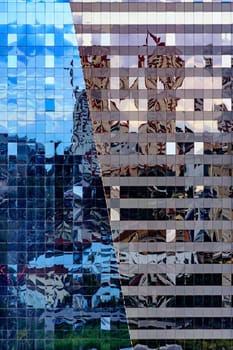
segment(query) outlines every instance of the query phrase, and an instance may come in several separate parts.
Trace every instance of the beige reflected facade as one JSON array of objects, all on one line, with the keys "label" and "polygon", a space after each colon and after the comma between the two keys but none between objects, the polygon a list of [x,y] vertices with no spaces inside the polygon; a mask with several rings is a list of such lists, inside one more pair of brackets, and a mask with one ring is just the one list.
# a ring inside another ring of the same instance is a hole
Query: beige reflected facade
[{"label": "beige reflected facade", "polygon": [[160,349],[233,349],[232,312],[232,134],[232,70],[233,65],[232,34],[233,6],[232,2],[216,2],[134,1],[100,1],[70,1],[81,58],[96,144],[109,212],[114,243],[118,258],[121,281],[131,339],[134,345]]}]

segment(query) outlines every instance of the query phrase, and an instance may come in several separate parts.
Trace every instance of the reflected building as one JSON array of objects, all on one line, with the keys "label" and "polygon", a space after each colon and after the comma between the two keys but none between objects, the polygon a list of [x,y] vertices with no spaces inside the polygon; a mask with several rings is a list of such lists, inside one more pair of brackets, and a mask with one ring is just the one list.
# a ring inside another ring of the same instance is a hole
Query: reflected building
[{"label": "reflected building", "polygon": [[114,250],[98,160],[84,87],[84,83],[74,31],[69,2],[65,1],[2,1],[0,7],[2,14],[0,24],[1,39],[0,60],[1,72],[0,95],[0,250],[0,349],[7,350],[101,349],[121,349],[130,348],[130,342],[119,278],[118,267]]},{"label": "reflected building", "polygon": [[[107,336],[106,345],[113,342],[117,348],[125,348],[130,346],[121,288],[119,281],[118,268],[112,243],[111,232],[95,146],[85,90],[74,89],[73,133],[69,147],[65,148],[63,156],[59,151],[59,142],[54,142],[52,158],[45,153],[45,145],[33,139],[23,138],[1,134],[1,176],[2,180],[1,193],[1,221],[2,245],[6,248],[2,255],[1,276],[1,303],[3,312],[1,320],[1,337],[10,340],[6,343],[1,345],[3,349],[61,349],[67,346],[101,346],[102,338]],[[7,236],[2,234],[7,231]]]},{"label": "reflected building", "polygon": [[111,1],[91,2],[72,0],[71,7],[81,59],[96,145],[111,224],[112,234],[118,259],[120,275],[131,339],[134,346],[139,349],[233,349],[232,314],[232,140],[232,3],[228,1],[203,2],[189,1]]}]

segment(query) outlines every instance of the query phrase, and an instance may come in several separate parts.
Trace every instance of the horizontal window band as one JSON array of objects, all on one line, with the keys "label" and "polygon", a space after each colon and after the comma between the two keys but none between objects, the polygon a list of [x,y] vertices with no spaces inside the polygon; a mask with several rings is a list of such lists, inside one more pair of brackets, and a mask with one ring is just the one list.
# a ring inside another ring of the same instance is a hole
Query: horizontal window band
[{"label": "horizontal window band", "polygon": [[93,15],[89,11],[83,14],[78,12],[72,11],[73,18],[74,24],[84,24],[105,25],[114,24],[129,25],[136,24],[140,25],[157,23],[162,25],[167,23],[176,25],[177,24],[185,24],[183,25],[192,24],[209,24],[207,25],[215,24],[219,25],[223,23],[226,25],[232,25],[232,19],[231,12],[229,13],[219,11],[215,12],[204,12],[199,10],[194,12],[190,11],[183,11],[179,10],[174,13],[167,13],[165,10],[157,13],[155,10],[147,12],[148,11],[137,11],[136,15],[135,12],[124,11],[120,12],[119,10],[112,12],[110,11],[102,13],[100,10],[94,12]]},{"label": "horizontal window band", "polygon": [[[165,242],[166,236],[170,231],[174,231],[175,235],[187,234],[186,232],[178,230],[172,230],[168,229],[166,234],[166,230],[162,230],[154,231],[150,230],[148,234],[148,242],[138,241],[140,242],[114,242],[116,247],[119,251],[119,254],[127,252],[128,253],[139,253],[146,257],[147,254],[151,254],[162,253],[169,255],[176,253],[178,254],[182,252],[186,253],[190,252],[194,253],[198,252],[207,253],[216,253],[225,252],[225,254],[231,253],[232,247],[231,241],[227,242],[222,241],[222,242],[204,242],[199,241],[191,242],[185,241],[187,242]],[[223,235],[225,230],[218,230],[222,232],[217,232],[217,229],[213,232],[208,231],[205,233]],[[233,230],[226,230],[225,234],[230,236],[230,234],[233,235]],[[142,233],[138,230],[137,233],[135,231],[133,232],[139,236]],[[146,237],[145,230],[142,234],[142,239]],[[157,236],[160,241],[153,241]],[[198,230],[196,227],[196,233]]]},{"label": "horizontal window band", "polygon": [[158,208],[156,205],[154,208],[148,209],[135,208],[131,209],[125,209],[127,208],[121,209],[120,207],[120,219],[123,220],[141,220],[139,219],[150,221],[155,220],[168,221],[166,220],[183,221],[213,221],[217,220],[228,221],[232,220],[233,211],[229,208],[201,208],[197,209],[187,208]]},{"label": "horizontal window band", "polygon": [[[130,155],[121,154],[119,160],[119,155],[111,155],[106,153],[103,155],[99,153],[99,159],[102,163],[102,166],[109,162],[114,170],[115,166],[115,159],[119,163],[123,165],[125,163],[129,164],[133,167],[134,165],[139,166],[132,162],[134,156],[138,156],[138,160],[140,164],[139,167],[143,165],[143,160],[145,160],[144,164],[148,163],[147,170],[152,167],[151,163],[156,161],[158,165],[164,166],[165,163],[167,163],[168,167],[172,165],[180,166],[184,166],[188,164],[195,164],[198,166],[206,166],[204,165],[216,166],[221,164],[222,167],[228,165],[229,169],[233,168],[233,166],[231,163],[231,155],[222,154],[218,155],[216,153],[214,158],[211,154],[199,155],[188,154],[184,155],[158,154],[143,154],[139,155],[136,153],[131,153],[132,161],[129,156]],[[167,176],[165,175],[156,175],[159,176]],[[172,174],[168,174],[168,176],[172,176]],[[186,164],[182,164],[183,161]],[[180,177],[181,175],[176,174]]]},{"label": "horizontal window band", "polygon": [[233,29],[233,25],[231,24],[195,24],[184,24],[186,25],[178,24],[171,24],[162,24],[158,25],[154,24],[143,24],[139,25],[133,24],[128,25],[112,24],[105,25],[103,24],[75,24],[76,33],[92,33],[90,34],[99,33],[119,33],[124,34],[133,33],[143,34],[147,32],[147,30],[153,33],[157,33],[162,34],[171,33],[171,34],[175,33],[184,34],[188,33],[190,34],[194,33],[198,34],[207,33],[232,33]]},{"label": "horizontal window band", "polygon": [[197,45],[195,46],[171,46],[159,47],[149,46],[145,47],[133,46],[92,46],[90,43],[90,46],[86,45],[86,46],[80,44],[79,46],[80,56],[87,55],[116,55],[133,56],[153,54],[156,55],[205,55],[203,56],[212,55],[233,55],[233,50],[232,46],[213,46],[207,49],[206,46]]},{"label": "horizontal window band", "polygon": [[[216,252],[200,251],[196,252],[188,251],[181,251],[177,252],[173,251],[166,251],[166,250],[154,252],[140,251],[141,252],[129,251],[119,252],[118,260],[120,265],[123,264],[127,264],[131,266],[140,264],[141,265],[171,265],[177,266],[178,270],[181,265],[185,270],[185,265],[191,264],[192,265],[199,264],[197,265],[216,264],[232,264],[232,254],[230,250],[228,252],[220,250]],[[137,278],[130,280],[131,286],[133,287],[137,285],[141,286],[154,285],[157,283],[156,273],[151,272],[149,278],[146,273],[138,274]],[[176,272],[175,268],[167,272],[167,284],[174,285],[175,281],[174,280]],[[129,268],[129,272],[124,270],[121,267],[119,268],[121,276],[125,281],[126,286],[128,284],[128,275],[130,279],[131,271]],[[166,286],[166,278],[164,279],[161,274],[159,281],[163,281]],[[231,284],[229,281],[225,283],[227,287]],[[146,271],[149,272],[150,268]]]},{"label": "horizontal window band", "polygon": [[[135,286],[137,287],[132,286],[128,287],[122,286],[122,291],[123,295],[128,295],[130,296],[138,294],[139,295],[162,295],[166,296],[173,295],[180,296],[184,295],[188,296],[199,295],[207,296],[214,295],[218,295],[222,297],[225,296],[231,296],[233,290],[232,286],[216,286],[213,290],[213,286],[205,286],[205,288],[202,286],[145,286]],[[188,308],[188,303],[187,306]]]},{"label": "horizontal window band", "polygon": [[[134,344],[135,339],[136,340],[151,339],[177,339],[181,338],[186,339],[197,339],[198,341],[201,339],[214,340],[218,339],[222,339],[232,341],[232,331],[231,329],[227,330],[223,330],[219,329],[214,331],[209,329],[209,330],[205,329],[201,330],[193,330],[189,329],[191,330],[157,330],[156,332],[153,330],[131,330],[130,332],[130,336]],[[144,345],[144,340],[143,343]],[[154,340],[153,343],[154,345]]]},{"label": "horizontal window band", "polygon": [[[120,277],[122,285],[127,286],[140,286],[141,281],[149,286],[169,285],[184,286],[206,286],[204,285],[213,286],[222,286],[223,280],[223,275],[219,273],[219,274],[214,273],[210,274],[178,274],[175,276],[168,273],[166,274],[158,274],[154,273],[142,274],[133,274],[129,272],[129,274],[121,274]],[[232,283],[232,277],[233,276],[229,275],[229,279],[226,281],[231,285]]]},{"label": "horizontal window band", "polygon": [[[186,160],[185,164],[183,163],[174,156],[168,156],[165,162],[162,157],[158,162],[158,156],[148,156],[143,155],[140,157],[146,157],[147,164],[145,167],[134,163],[128,164],[129,156],[121,156],[121,160],[113,158],[117,156],[112,156],[104,155],[106,156],[99,155],[99,159],[101,163],[103,182],[106,177],[116,177],[120,178],[127,177],[131,178],[133,177],[137,178],[139,177],[143,178],[148,177],[155,176],[159,178],[164,178],[168,179],[170,177],[185,179],[192,179],[201,177],[207,181],[208,181],[208,177],[219,176],[229,177],[233,175],[233,170],[230,159],[228,159],[224,162],[224,157],[222,157],[222,164],[211,164],[211,157],[209,160],[209,164],[203,164],[203,159],[198,159],[194,164],[194,159]],[[168,163],[168,159],[170,165],[164,167],[164,163]],[[156,157],[157,164],[152,165]],[[152,161],[149,157],[154,157]]]},{"label": "horizontal window band", "polygon": [[164,12],[173,12],[182,11],[189,12],[187,11],[198,12],[211,12],[211,13],[220,11],[221,12],[231,12],[232,7],[230,3],[215,3],[215,7],[210,3],[192,3],[194,2],[182,3],[177,2],[175,3],[166,3],[155,1],[157,2],[144,2],[140,1],[131,3],[129,2],[125,3],[117,2],[106,1],[100,2],[92,2],[90,1],[86,3],[84,2],[81,3],[73,2],[70,4],[72,12],[82,12],[85,16],[85,12],[92,12],[92,13],[101,11],[102,13],[109,12],[113,13],[117,11],[118,12],[126,12],[124,11],[133,12],[137,12],[144,11],[151,12],[149,11]]},{"label": "horizontal window band", "polygon": [[144,273],[171,274],[193,274],[197,273],[202,274],[206,274],[204,273],[210,274],[214,272],[222,274],[232,274],[231,264],[221,264],[217,263],[207,264],[184,264],[186,263],[180,264],[169,263],[163,264],[145,264],[137,263],[139,264],[125,263],[119,263],[119,270],[120,274],[129,274],[129,271],[131,274],[136,273]]},{"label": "horizontal window band", "polygon": [[[175,121],[162,121],[157,123],[167,132],[162,133],[157,130],[150,129],[149,124],[145,123],[140,123],[138,132],[130,132],[124,133],[117,130],[117,132],[111,131],[111,141],[115,141],[110,143],[110,132],[101,132],[101,130],[97,130],[95,133],[95,140],[97,144],[107,143],[107,146],[113,147],[119,145],[128,145],[128,148],[138,143],[162,143],[171,142],[179,143],[179,147],[183,146],[184,147],[193,142],[202,142],[202,144],[196,144],[196,146],[203,146],[203,153],[208,155],[209,154],[213,154],[215,155],[224,153],[224,148],[226,151],[226,146],[231,150],[231,145],[229,141],[231,137],[230,133],[210,133],[207,137],[200,132],[196,132],[193,134],[187,134],[186,133],[184,137],[184,132],[178,132],[174,133],[169,131],[169,126],[175,127]],[[212,142],[214,138],[218,138],[218,145]],[[83,135],[81,134],[76,137],[83,137]],[[100,126],[105,123],[99,122]],[[140,129],[146,130],[143,133]],[[172,137],[172,141],[168,139]],[[96,127],[97,122],[94,122]],[[193,148],[189,149],[190,152]],[[195,122],[198,124],[198,121]],[[179,122],[176,123],[179,125]]]},{"label": "horizontal window band", "polygon": [[[230,176],[229,177],[225,176],[221,176],[221,178],[214,176],[204,177],[197,179],[198,178],[179,177],[178,183],[176,177],[157,177],[147,176],[147,185],[150,186],[168,186],[168,185],[176,187],[177,186],[220,186],[223,184],[230,187],[232,184],[232,180]],[[130,187],[141,186],[145,186],[145,181],[144,177],[130,177],[132,178],[125,177],[117,178],[111,177],[113,178],[104,178],[104,185],[107,191],[109,191],[109,187],[129,186]],[[109,192],[106,192],[107,197]]]},{"label": "horizontal window band", "polygon": [[212,329],[219,329],[217,330],[226,329],[233,329],[233,319],[230,317],[228,318],[220,316],[215,318],[211,317],[200,317],[201,315],[198,317],[183,317],[185,318],[177,317],[167,317],[166,319],[162,318],[127,318],[128,323],[130,330],[135,329],[194,329],[201,329],[205,330]]},{"label": "horizontal window band", "polygon": [[[205,118],[204,117],[203,111],[157,111],[159,112],[146,111],[147,121],[162,120],[170,120],[189,121],[193,119],[195,121],[202,121],[205,119],[205,121],[219,120],[223,120],[232,121],[233,113],[232,111],[220,112],[209,111],[205,111]],[[122,122],[126,120],[126,115],[119,111],[103,111],[91,111],[91,116],[92,120],[115,121],[122,121]],[[127,120],[134,120],[145,121],[145,112],[135,111],[127,111]]]},{"label": "horizontal window band", "polygon": [[140,307],[127,307],[127,318],[134,318],[143,317],[148,319],[156,317],[166,318],[173,317],[189,317],[193,318],[200,317],[227,317],[232,318],[232,308],[230,307],[191,307],[166,307],[164,304],[160,307],[151,307],[145,306],[144,308]]},{"label": "horizontal window band", "polygon": [[[201,199],[206,199],[213,200],[219,198],[233,198],[233,188],[225,186],[211,186],[211,184],[208,186],[139,186],[130,186],[130,184],[127,186],[119,186],[119,192],[114,193],[114,188],[105,187],[105,197],[110,199],[111,198],[119,198],[124,200],[133,199],[141,199],[146,198],[151,199],[162,198],[160,199],[172,198],[177,200],[180,199],[186,199],[190,198]],[[120,202],[123,203],[123,201]]]},{"label": "horizontal window band", "polygon": [[[118,250],[127,250],[140,252],[146,251],[150,252],[163,251],[199,251],[208,252],[231,251],[230,243],[226,243],[233,241],[233,230],[217,230],[219,229],[211,230],[201,229],[196,226],[195,230],[184,229],[177,230],[173,229],[163,230],[126,230],[119,233],[115,231],[113,238]],[[147,246],[149,242],[151,245]]]},{"label": "horizontal window band", "polygon": [[[229,89],[225,91],[222,88],[216,87],[216,89],[207,87],[206,89],[201,86],[196,86],[192,89],[188,89],[185,87],[181,87],[177,90],[169,89],[165,90],[153,89],[146,89],[146,87],[136,90],[124,89],[110,89],[110,83],[109,88],[102,89],[101,87],[98,89],[94,88],[94,89],[88,88],[87,92],[91,98],[102,99],[121,99],[122,101],[126,100],[132,100],[135,98],[139,98],[139,104],[141,100],[153,98],[159,100],[166,98],[175,98],[179,99],[181,98],[185,101],[189,102],[191,100],[193,103],[193,98],[201,98],[205,95],[204,103],[205,103],[205,99],[210,100],[214,103],[214,99],[222,99],[226,98],[228,99],[232,97],[232,93]],[[202,112],[211,112],[210,110],[203,107]],[[93,74],[98,80],[100,78]],[[187,77],[183,76],[184,80]],[[192,105],[190,102],[190,109]],[[204,78],[203,81],[204,84]]]},{"label": "horizontal window band", "polygon": [[112,230],[120,229],[122,230],[133,229],[137,230],[138,229],[146,230],[144,229],[155,230],[168,229],[187,230],[185,229],[192,230],[201,229],[206,230],[213,229],[214,226],[216,230],[217,229],[232,230],[231,221],[222,221],[218,220],[206,221],[205,220],[201,221],[177,221],[173,220],[169,221],[161,220],[147,220],[131,220],[111,221]]},{"label": "horizontal window band", "polygon": [[[146,315],[148,310],[149,317],[152,317],[152,309],[155,316],[155,312],[162,313],[158,310],[175,310],[170,312],[175,313],[176,307],[178,314],[180,309],[184,314],[184,309],[187,309],[187,312],[192,315],[196,312],[195,310],[199,308],[199,312],[203,307],[204,311],[203,310],[204,314],[207,313],[210,308],[215,308],[220,315],[221,311],[225,304],[224,298],[220,295],[204,295],[200,294],[192,295],[182,295],[166,294],[168,295],[160,294],[156,295],[153,293],[143,293],[145,294],[137,293],[128,295],[124,295],[124,299],[127,310],[127,314],[130,316],[136,310],[138,311],[138,315]],[[231,303],[231,297],[227,297],[229,304],[229,308],[225,309],[232,312]],[[227,316],[230,316],[228,312]]]},{"label": "horizontal window band", "polygon": [[[176,215],[182,215],[184,220],[210,220],[208,219],[214,220],[218,214],[219,219],[227,220],[231,217],[229,212],[225,218],[227,208],[228,209],[231,209],[232,205],[232,198],[230,194],[228,198],[224,197],[212,198],[211,197],[207,198],[177,198],[173,197],[167,198],[158,197],[154,198],[140,198],[136,197],[121,199],[123,198],[115,199],[107,199],[107,206],[115,208],[119,208],[123,210],[127,209],[131,210],[133,209],[146,210],[150,211],[151,209],[155,210],[157,209],[160,211],[167,208],[171,205],[171,200],[176,210],[172,212],[171,210],[166,212],[166,214],[170,219],[175,218],[177,219]],[[224,210],[220,215],[219,211],[222,205],[224,205]],[[163,219],[163,217],[159,214],[154,218]],[[211,209],[216,209],[216,213],[210,213]],[[189,212],[191,211],[190,205],[194,208],[194,213]],[[191,218],[188,217],[189,213],[194,216]],[[190,204],[190,199],[194,201]],[[157,215],[154,212],[153,215]],[[203,205],[205,206],[203,209]]]},{"label": "horizontal window band", "polygon": [[[205,67],[196,67],[193,63],[193,67],[188,66],[172,68],[173,67],[156,67],[152,68],[146,67],[141,68],[135,67],[121,67],[119,62],[119,66],[114,66],[114,60],[109,67],[104,67],[102,68],[90,66],[85,66],[84,71],[86,76],[90,75],[90,76],[94,73],[96,77],[108,77],[129,78],[133,79],[135,77],[147,78],[145,77],[155,78],[160,76],[163,77],[175,76],[192,77],[204,78],[217,77],[221,78],[226,77],[232,77],[233,69],[232,67],[211,66]],[[127,56],[122,57],[121,55],[113,57],[119,59],[123,58],[127,58]],[[218,57],[219,59],[223,56],[218,55],[214,55],[213,58]],[[88,56],[91,62],[92,56]],[[195,55],[193,56],[194,60],[195,60]],[[123,90],[122,86],[120,90]]]},{"label": "horizontal window band", "polygon": [[149,339],[145,337],[144,339],[133,339],[132,342],[133,346],[138,347],[142,345],[144,347],[148,347],[148,349],[159,349],[163,350],[167,349],[169,350],[169,346],[173,347],[176,346],[174,349],[179,350],[207,350],[209,346],[211,346],[217,349],[221,349],[232,350],[232,339],[226,339],[219,337],[214,338],[216,339],[206,339],[200,336],[195,338],[191,336],[188,338],[180,335],[180,339],[176,337],[167,339],[163,335],[160,339],[156,338],[157,339]]},{"label": "horizontal window band", "polygon": [[[231,54],[230,39],[226,44],[222,45],[222,51],[216,50],[217,44],[214,43],[219,43],[219,34],[210,33],[213,38],[203,42],[202,34],[190,33],[159,33],[160,37],[168,36],[167,41],[164,38],[164,45],[157,45],[153,53],[151,49],[152,46],[150,41],[147,46],[145,44],[147,32],[143,33],[133,33],[122,34],[121,31],[117,33],[110,30],[106,31],[107,24],[100,27],[97,33],[86,33],[82,31],[81,37],[78,31],[76,37],[78,45],[81,49],[91,47],[91,43],[95,41],[94,52],[96,53],[95,47],[100,47],[101,49],[104,45],[112,48],[111,53],[114,47],[115,56],[126,54],[126,48],[128,48],[129,52],[134,51],[137,43],[138,53],[139,56],[144,55],[165,55],[169,56],[180,55],[184,55],[187,51],[193,53],[194,55],[201,50],[205,55],[206,61],[208,56],[217,56],[220,58],[222,54],[227,55]],[[212,57],[208,57],[212,62],[208,61],[207,69],[211,69],[213,65],[213,61]],[[227,62],[227,66],[221,62],[218,66],[225,68],[230,68],[231,64]],[[99,39],[98,41],[92,37],[98,35]],[[231,33],[225,33],[224,34],[231,38]],[[193,40],[200,43],[202,42],[202,44],[194,44]],[[117,52],[116,45],[119,41],[118,50]],[[135,41],[135,34],[139,36]],[[148,48],[148,52],[145,52],[145,47]],[[104,52],[99,49],[99,54]],[[172,41],[169,41],[169,34]],[[83,56],[83,51],[81,51],[81,56]],[[194,65],[189,62],[189,66]],[[164,50],[160,50],[162,46]],[[185,63],[181,66],[185,67]],[[101,45],[102,41],[104,44]],[[126,64],[125,68],[127,68]]]}]

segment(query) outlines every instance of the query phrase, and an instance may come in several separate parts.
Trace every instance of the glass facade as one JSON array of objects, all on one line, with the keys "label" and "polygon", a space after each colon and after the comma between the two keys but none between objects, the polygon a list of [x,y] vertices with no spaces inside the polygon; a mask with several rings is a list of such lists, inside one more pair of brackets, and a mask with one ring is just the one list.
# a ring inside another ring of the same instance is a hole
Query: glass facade
[{"label": "glass facade", "polygon": [[233,350],[233,336],[232,205],[232,100],[233,62],[232,39],[233,1],[180,1],[166,0],[136,1],[16,0],[0,0],[0,280],[0,350],[54,350],[58,349],[99,350],[185,350]]},{"label": "glass facade", "polygon": [[112,241],[107,210],[84,86],[84,82],[74,30],[69,1],[23,1],[0,1],[0,67],[1,71],[0,88],[0,289],[0,350],[107,349],[130,348],[129,336],[119,281],[118,268]]},{"label": "glass facade", "polygon": [[232,26],[233,14],[232,1],[75,1],[70,2],[80,52],[97,151],[99,157],[114,243],[118,258],[120,275],[131,339],[136,348],[169,349],[233,349],[232,316],[232,102]]}]

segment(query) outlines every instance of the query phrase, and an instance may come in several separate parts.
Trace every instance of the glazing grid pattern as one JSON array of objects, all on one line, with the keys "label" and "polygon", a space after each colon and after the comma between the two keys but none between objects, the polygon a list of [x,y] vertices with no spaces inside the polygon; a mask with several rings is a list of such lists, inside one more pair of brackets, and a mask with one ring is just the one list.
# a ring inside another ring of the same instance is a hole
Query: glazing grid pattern
[{"label": "glazing grid pattern", "polygon": [[121,293],[117,264],[112,242],[108,216],[89,114],[82,71],[76,43],[70,8],[68,1],[10,1],[0,1],[1,24],[0,57],[1,74],[0,85],[0,279],[0,346],[1,350],[84,349],[111,349],[130,348],[130,343]]},{"label": "glazing grid pattern", "polygon": [[231,1],[180,2],[176,1],[82,1],[72,0],[71,6],[84,74],[97,151],[100,162],[115,248],[118,254],[119,267],[131,338],[135,346],[165,349],[233,349],[232,316],[232,131],[232,76],[233,62],[232,35],[233,5]]}]

